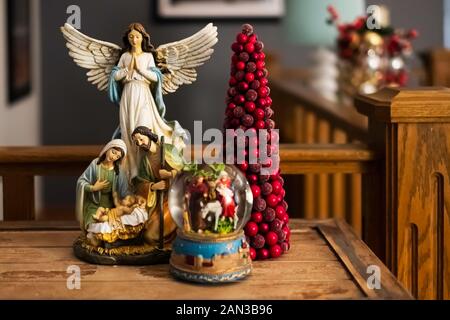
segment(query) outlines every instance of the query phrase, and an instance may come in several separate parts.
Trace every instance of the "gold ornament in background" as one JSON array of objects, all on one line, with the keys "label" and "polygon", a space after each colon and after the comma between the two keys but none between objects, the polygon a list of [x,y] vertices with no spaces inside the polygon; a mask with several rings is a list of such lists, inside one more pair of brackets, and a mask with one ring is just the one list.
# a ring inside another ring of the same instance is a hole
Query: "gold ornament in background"
[{"label": "gold ornament in background", "polygon": [[364,34],[363,39],[364,44],[370,47],[378,47],[383,45],[383,38],[378,34],[374,32],[370,31]]}]

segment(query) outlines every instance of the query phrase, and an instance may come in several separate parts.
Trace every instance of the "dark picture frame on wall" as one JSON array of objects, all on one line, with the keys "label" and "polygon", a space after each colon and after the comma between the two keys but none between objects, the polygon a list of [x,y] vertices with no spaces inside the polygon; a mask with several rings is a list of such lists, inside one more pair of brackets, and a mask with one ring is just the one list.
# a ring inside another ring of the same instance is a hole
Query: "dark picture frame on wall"
[{"label": "dark picture frame on wall", "polygon": [[279,19],[285,14],[285,0],[196,0],[158,0],[156,8],[158,18],[161,19]]},{"label": "dark picture frame on wall", "polygon": [[30,94],[31,90],[31,81],[32,77],[31,64],[31,33],[30,10],[30,0],[7,0],[7,27],[8,59],[8,86],[9,102],[12,103]]}]

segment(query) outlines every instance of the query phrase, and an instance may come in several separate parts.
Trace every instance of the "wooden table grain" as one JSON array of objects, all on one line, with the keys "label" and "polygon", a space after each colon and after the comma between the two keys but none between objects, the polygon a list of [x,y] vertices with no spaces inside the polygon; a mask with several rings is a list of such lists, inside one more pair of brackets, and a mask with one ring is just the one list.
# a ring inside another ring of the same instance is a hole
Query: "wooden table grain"
[{"label": "wooden table grain", "polygon": [[[104,266],[88,264],[80,261],[72,254],[72,243],[79,233],[76,224],[39,222],[6,222],[0,223],[0,299],[188,299],[377,299],[412,299],[409,294],[381,262],[362,241],[358,239],[350,227],[344,222],[336,220],[314,221],[292,220],[291,250],[279,259],[254,262],[252,274],[246,279],[235,283],[213,286],[188,283],[176,280],[168,273],[168,265],[140,266]],[[67,272],[68,266],[78,266],[81,271],[80,289],[67,289],[67,279],[71,274]],[[381,276],[381,289],[368,289],[367,278],[372,274],[367,272],[367,268],[372,265],[378,266]]]}]

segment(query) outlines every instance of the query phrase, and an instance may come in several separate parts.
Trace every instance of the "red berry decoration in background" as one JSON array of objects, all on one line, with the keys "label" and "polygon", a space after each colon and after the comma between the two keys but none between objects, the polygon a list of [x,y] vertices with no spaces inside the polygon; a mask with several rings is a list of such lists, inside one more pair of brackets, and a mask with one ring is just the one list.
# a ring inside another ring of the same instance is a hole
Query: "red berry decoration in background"
[{"label": "red berry decoration in background", "polygon": [[[269,82],[267,78],[269,72],[266,68],[265,60],[266,56],[263,51],[265,45],[258,38],[250,24],[243,24],[242,31],[237,34],[235,41],[231,46],[233,52],[231,60],[231,69],[224,125],[224,129],[241,129],[245,131],[256,131],[260,129],[268,129],[268,138],[267,153],[270,157],[276,150],[275,144],[279,141],[278,134],[274,131],[275,123],[271,118],[273,116],[272,101],[270,94]],[[290,246],[289,242],[290,236],[288,208],[287,204],[284,200],[285,192],[283,188],[284,181],[280,175],[279,170],[270,174],[261,174],[263,168],[270,167],[270,161],[262,163],[249,163],[249,155],[253,149],[257,157],[259,153],[259,139],[248,139],[244,153],[245,162],[237,165],[246,176],[250,184],[254,199],[251,218],[244,228],[250,246],[250,256],[253,260],[260,259],[276,258],[288,251]]]}]

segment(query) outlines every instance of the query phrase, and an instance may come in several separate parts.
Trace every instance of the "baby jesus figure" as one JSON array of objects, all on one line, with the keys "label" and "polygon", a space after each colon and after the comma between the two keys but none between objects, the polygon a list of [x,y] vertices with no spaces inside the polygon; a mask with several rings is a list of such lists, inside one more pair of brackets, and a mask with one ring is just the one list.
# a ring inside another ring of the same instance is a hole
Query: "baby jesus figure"
[{"label": "baby jesus figure", "polygon": [[96,212],[93,216],[96,221],[101,222],[105,222],[109,221],[110,224],[120,223],[120,217],[126,214],[130,214],[136,208],[145,209],[146,204],[146,200],[140,196],[129,195],[122,199],[120,202],[116,196],[114,200],[116,207],[114,208],[109,208],[99,207]]}]

